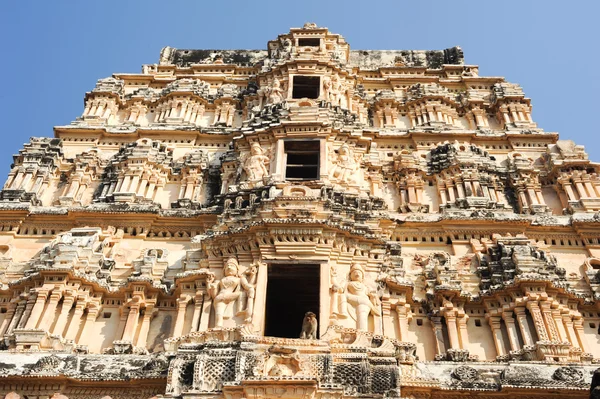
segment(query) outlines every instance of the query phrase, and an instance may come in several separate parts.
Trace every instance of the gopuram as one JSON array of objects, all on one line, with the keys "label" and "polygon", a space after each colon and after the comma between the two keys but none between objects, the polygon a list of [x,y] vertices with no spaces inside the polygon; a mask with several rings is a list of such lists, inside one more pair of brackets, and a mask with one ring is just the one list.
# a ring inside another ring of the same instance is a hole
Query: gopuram
[{"label": "gopuram", "polygon": [[466,64],[460,47],[431,51],[352,50],[342,36],[310,23],[268,41],[267,50],[184,50],[164,47],[157,64],[144,65],[141,73],[125,73],[102,79],[85,96],[83,114],[69,125],[54,127],[54,138],[34,137],[18,152],[0,196],[0,397],[8,399],[286,399],[417,398],[588,398],[593,373],[600,361],[600,164],[590,161],[583,147],[539,128],[531,118],[531,103],[519,86],[498,77],[480,77],[478,66]]}]

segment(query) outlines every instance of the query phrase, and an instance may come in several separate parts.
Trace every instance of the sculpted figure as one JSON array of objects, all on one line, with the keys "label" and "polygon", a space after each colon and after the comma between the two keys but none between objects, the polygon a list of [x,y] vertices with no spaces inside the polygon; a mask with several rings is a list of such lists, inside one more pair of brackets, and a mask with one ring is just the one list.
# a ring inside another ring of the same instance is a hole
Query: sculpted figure
[{"label": "sculpted figure", "polygon": [[345,144],[340,147],[338,151],[337,159],[330,174],[330,178],[335,181],[339,181],[352,184],[357,182],[357,173],[359,169],[359,165],[352,156],[349,147]]},{"label": "sculpted figure", "polygon": [[215,327],[222,327],[224,318],[231,318],[233,312],[231,304],[237,300],[241,294],[240,287],[239,266],[236,258],[229,258],[226,263],[223,269],[224,273],[224,277],[219,281],[215,281],[213,276],[207,277],[208,285],[208,293],[213,299],[213,304],[215,312]]},{"label": "sculpted figure", "polygon": [[268,175],[268,171],[266,166],[269,162],[269,158],[265,156],[262,148],[259,143],[255,142],[251,144],[251,152],[250,156],[246,159],[243,165],[243,168],[247,175],[248,181],[257,181],[262,180],[263,177]]},{"label": "sculpted figure", "polygon": [[253,312],[255,296],[256,292],[257,272],[258,268],[254,263],[242,274],[241,279],[241,284],[244,291],[240,303],[240,307],[242,307],[245,301],[245,309],[239,309],[245,313],[245,322],[248,323],[252,321]]},{"label": "sculpted figure", "polygon": [[356,320],[356,329],[364,331],[368,331],[368,318],[370,314],[380,316],[381,313],[379,300],[375,292],[368,287],[364,282],[364,269],[356,263],[351,266],[350,273],[350,281],[343,286],[339,285],[335,280],[332,287],[334,307],[333,308],[334,315],[338,318],[347,318],[350,310],[350,316]]},{"label": "sculpted figure", "polygon": [[281,87],[280,88],[280,83],[278,79],[275,79],[272,86],[269,91],[269,102],[272,104],[278,104],[282,102],[284,98],[283,91]]},{"label": "sculpted figure", "polygon": [[302,326],[302,330],[300,336],[301,339],[316,339],[317,328],[318,324],[316,316],[313,312],[306,312],[303,321]]},{"label": "sculpted figure", "polygon": [[329,99],[330,103],[334,106],[339,106],[340,104],[340,97],[342,93],[342,86],[337,75],[333,75],[331,81],[331,86],[329,90]]}]

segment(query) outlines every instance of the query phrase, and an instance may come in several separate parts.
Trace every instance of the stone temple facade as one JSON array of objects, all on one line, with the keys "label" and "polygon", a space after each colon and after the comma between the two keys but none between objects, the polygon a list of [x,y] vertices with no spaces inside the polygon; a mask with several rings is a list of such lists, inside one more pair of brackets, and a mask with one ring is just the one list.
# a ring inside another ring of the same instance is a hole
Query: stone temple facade
[{"label": "stone temple facade", "polygon": [[8,399],[159,398],[262,399],[587,397],[592,374],[600,360],[600,164],[590,161],[583,147],[540,129],[531,118],[531,104],[519,85],[479,75],[477,66],[466,64],[460,47],[436,51],[352,51],[343,37],[311,23],[269,41],[266,50],[162,50],[158,64],[144,65],[141,73],[112,75],[85,95],[83,114],[69,125],[54,127],[54,138],[34,137],[18,152],[0,196],[0,391]]}]

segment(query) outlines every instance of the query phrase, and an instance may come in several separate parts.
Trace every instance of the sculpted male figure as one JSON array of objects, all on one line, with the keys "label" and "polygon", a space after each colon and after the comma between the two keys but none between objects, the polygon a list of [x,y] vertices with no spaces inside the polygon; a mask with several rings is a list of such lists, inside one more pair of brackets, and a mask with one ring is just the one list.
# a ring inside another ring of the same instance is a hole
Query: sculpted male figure
[{"label": "sculpted male figure", "polygon": [[352,315],[356,322],[356,329],[364,331],[368,331],[368,318],[371,313],[378,316],[381,316],[380,304],[375,292],[368,287],[364,282],[364,271],[361,265],[356,263],[351,266],[350,273],[350,281],[345,284],[345,286],[340,286],[335,280],[332,287],[334,302],[334,315],[338,318],[348,318],[348,304],[355,315]]}]

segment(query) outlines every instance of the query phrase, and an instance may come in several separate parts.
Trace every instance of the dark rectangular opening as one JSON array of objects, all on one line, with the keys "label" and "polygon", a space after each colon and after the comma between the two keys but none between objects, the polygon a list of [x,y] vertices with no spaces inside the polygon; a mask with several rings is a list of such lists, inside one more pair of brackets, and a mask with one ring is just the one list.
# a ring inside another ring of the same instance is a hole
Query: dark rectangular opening
[{"label": "dark rectangular opening", "polygon": [[287,141],[284,146],[284,150],[286,155],[286,180],[313,180],[318,179],[319,173],[320,145],[319,141]]},{"label": "dark rectangular opening", "polygon": [[307,265],[285,264],[283,265],[269,265],[268,273],[265,324],[265,336],[292,338],[299,338],[305,313],[310,311],[319,316],[320,270],[319,265]]},{"label": "dark rectangular opening", "polygon": [[318,38],[299,38],[298,40],[298,44],[299,46],[308,47],[320,47],[320,39]]},{"label": "dark rectangular opening", "polygon": [[320,77],[316,76],[293,76],[293,83],[292,98],[297,99],[303,98],[316,99],[319,97],[320,91]]}]

